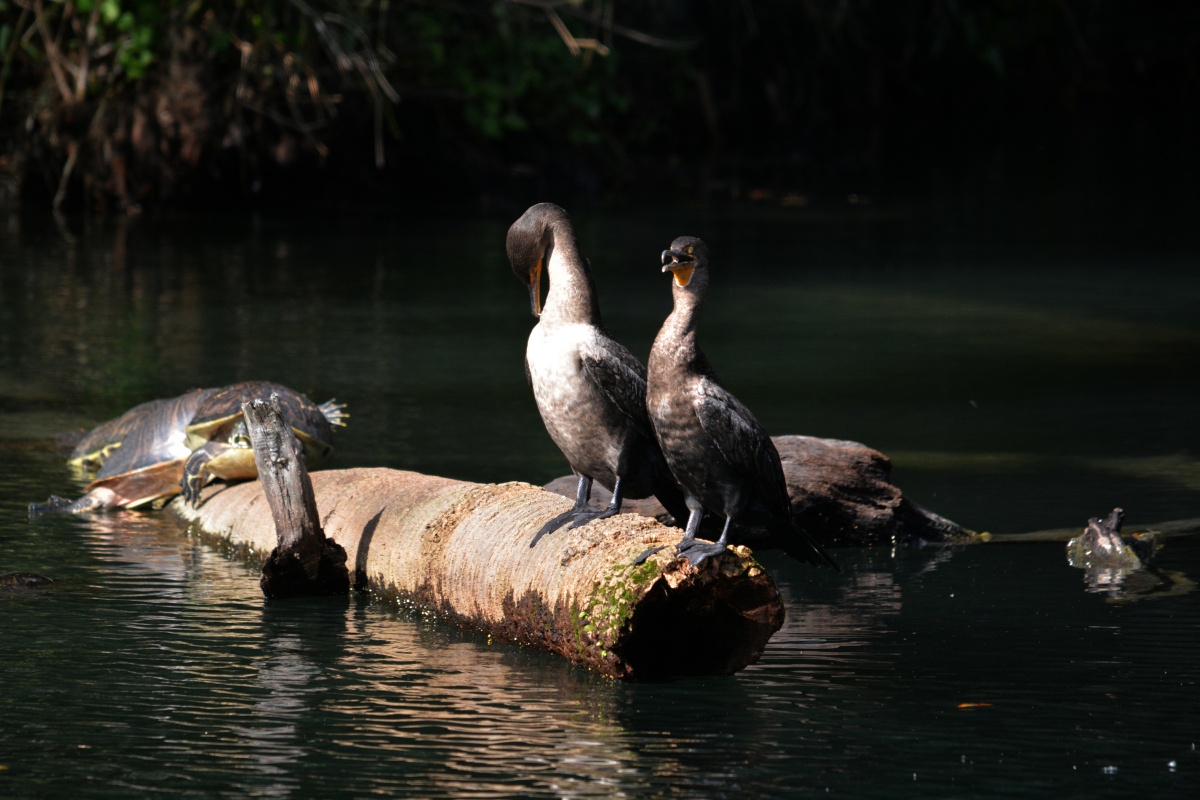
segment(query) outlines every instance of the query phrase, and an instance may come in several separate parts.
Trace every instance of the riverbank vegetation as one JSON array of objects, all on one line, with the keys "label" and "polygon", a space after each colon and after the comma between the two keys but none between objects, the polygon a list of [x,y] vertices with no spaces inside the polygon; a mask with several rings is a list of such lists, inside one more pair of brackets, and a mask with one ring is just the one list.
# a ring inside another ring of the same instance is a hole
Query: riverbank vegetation
[{"label": "riverbank vegetation", "polygon": [[1145,5],[1108,0],[1035,3],[916,0],[910,3],[639,0],[408,0],[0,0],[0,203],[134,211],[153,206],[241,202],[466,199],[547,187],[558,196],[611,194],[646,185],[701,193],[874,188],[923,160],[1001,142],[1037,142],[1057,153],[1064,142],[1092,141],[1094,154],[1108,146],[1179,153],[1193,173],[1200,101],[1200,7],[1183,0]]}]

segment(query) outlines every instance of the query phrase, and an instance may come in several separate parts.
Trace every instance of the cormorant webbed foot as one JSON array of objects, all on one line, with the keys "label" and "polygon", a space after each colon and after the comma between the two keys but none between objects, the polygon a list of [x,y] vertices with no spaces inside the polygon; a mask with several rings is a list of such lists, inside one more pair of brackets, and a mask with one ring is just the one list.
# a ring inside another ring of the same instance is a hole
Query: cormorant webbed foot
[{"label": "cormorant webbed foot", "polygon": [[594,520],[603,519],[616,515],[619,511],[611,507],[602,510],[589,506],[581,508],[575,507],[553,518],[542,527],[530,543],[531,549],[544,536],[566,526],[568,530],[580,527]]},{"label": "cormorant webbed foot", "polygon": [[567,528],[572,529],[580,527],[592,521],[612,517],[619,513],[619,509],[609,506],[602,510],[590,508],[582,511],[577,514],[574,520]]},{"label": "cormorant webbed foot", "polygon": [[727,549],[724,541],[713,543],[693,539],[693,542],[685,547],[681,545],[678,550],[678,554],[687,558],[692,567],[697,567],[705,560],[711,556],[719,555]]},{"label": "cormorant webbed foot", "polygon": [[556,516],[543,525],[542,527],[530,542],[530,548],[534,547],[542,537],[559,529],[576,518],[577,514],[584,513],[589,509],[581,509],[574,507]]},{"label": "cormorant webbed foot", "polygon": [[[714,555],[718,555],[726,550],[726,545],[722,543],[712,543],[693,539],[690,544],[683,540],[676,548],[676,555],[686,557],[693,567],[697,567],[707,558]],[[660,551],[666,549],[670,545],[665,545],[647,549],[631,562],[633,566],[638,566]]]},{"label": "cormorant webbed foot", "polygon": [[632,563],[633,567],[639,565],[645,562],[649,558],[662,550],[666,549],[670,545],[656,547],[647,549],[636,558]]},{"label": "cormorant webbed foot", "polygon": [[613,501],[606,509],[599,510],[589,505],[592,483],[592,478],[580,474],[574,507],[546,522],[530,543],[530,548],[534,547],[542,537],[557,530],[570,521],[570,528],[575,528],[593,520],[612,516],[620,511],[619,493],[620,479],[614,488]]}]

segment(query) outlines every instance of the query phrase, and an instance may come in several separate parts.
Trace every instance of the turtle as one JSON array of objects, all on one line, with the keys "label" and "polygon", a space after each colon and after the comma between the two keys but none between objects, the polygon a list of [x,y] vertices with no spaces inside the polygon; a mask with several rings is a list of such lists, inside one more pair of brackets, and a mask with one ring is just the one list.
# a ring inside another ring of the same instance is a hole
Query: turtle
[{"label": "turtle", "polygon": [[44,504],[30,503],[30,516],[46,513],[68,513],[137,507],[193,489],[195,493],[194,503],[209,475],[233,480],[257,477],[250,440],[241,413],[241,401],[278,395],[282,409],[305,447],[306,461],[313,467],[332,452],[332,426],[345,424],[344,406],[331,400],[319,406],[300,393],[279,384],[256,381],[215,389],[196,389],[179,396],[140,404],[114,419],[101,424],[84,436],[67,460],[69,465],[83,475],[96,470],[83,496],[75,500],[53,496]]},{"label": "turtle", "polygon": [[153,400],[137,405],[116,418],[107,421],[86,432],[75,445],[67,462],[69,468],[77,478],[91,480],[95,475],[116,448],[120,447],[129,433],[149,419],[173,418],[173,411],[167,408],[182,399],[178,397]]},{"label": "turtle", "polygon": [[31,503],[28,510],[32,516],[42,513],[70,513],[119,508],[134,508],[177,493],[184,460],[191,454],[186,435],[187,426],[205,399],[215,391],[211,389],[195,389],[177,397],[152,401],[138,405],[121,416],[103,423],[84,436],[73,452],[67,463],[82,472],[98,469],[83,496],[75,500],[52,496],[45,504]]},{"label": "turtle", "polygon": [[306,464],[313,469],[328,459],[333,450],[332,442],[333,426],[345,426],[344,406],[331,400],[317,406],[305,395],[278,384],[262,381],[252,381],[232,385],[215,391],[198,408],[186,430],[187,442],[191,452],[184,465],[181,485],[185,500],[193,505],[198,504],[201,489],[211,476],[228,480],[253,479],[258,475],[248,429],[241,405],[253,399],[267,399],[274,395],[278,397],[280,407],[303,448]]}]

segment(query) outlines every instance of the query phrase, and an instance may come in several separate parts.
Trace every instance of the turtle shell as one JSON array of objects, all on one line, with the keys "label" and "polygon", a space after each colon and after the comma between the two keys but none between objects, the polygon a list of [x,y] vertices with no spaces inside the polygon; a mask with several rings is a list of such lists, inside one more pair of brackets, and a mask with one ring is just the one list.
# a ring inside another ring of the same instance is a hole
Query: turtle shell
[{"label": "turtle shell", "polygon": [[166,405],[174,402],[179,398],[155,400],[143,403],[130,409],[120,416],[100,424],[84,435],[74,448],[68,460],[68,466],[82,473],[97,470],[112,452],[121,445],[130,432],[142,424],[144,420],[153,418],[162,413]]},{"label": "turtle shell", "polygon": [[[242,404],[255,399],[268,400],[272,394],[278,395],[281,410],[303,447],[308,466],[315,467],[332,454],[333,424],[341,424],[340,408],[328,403],[319,407],[305,395],[280,384],[264,381],[249,381],[214,390],[197,409],[186,430],[188,451],[194,451],[211,440],[224,437],[243,417]],[[332,420],[325,413],[326,406],[331,409]]]},{"label": "turtle shell", "polygon": [[121,506],[133,507],[161,497],[178,493],[183,462],[192,452],[187,445],[186,429],[197,410],[213,390],[197,389],[177,397],[141,404],[120,417],[103,424],[85,437],[86,441],[99,432],[108,437],[120,435],[108,452],[95,478],[87,487],[88,492],[99,487],[106,487],[122,498]]}]

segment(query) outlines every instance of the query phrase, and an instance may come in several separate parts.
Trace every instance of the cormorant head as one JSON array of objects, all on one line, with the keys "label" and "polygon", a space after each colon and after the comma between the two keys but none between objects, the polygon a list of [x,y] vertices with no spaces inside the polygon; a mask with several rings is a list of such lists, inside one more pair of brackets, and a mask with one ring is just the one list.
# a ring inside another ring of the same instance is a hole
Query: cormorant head
[{"label": "cormorant head", "polygon": [[539,203],[529,208],[509,229],[506,242],[508,256],[514,273],[528,288],[530,294],[531,310],[535,317],[539,317],[542,309],[540,287],[542,274],[555,244],[555,231],[564,228],[569,232],[571,227],[570,219],[563,209],[551,203]]},{"label": "cormorant head", "polygon": [[687,287],[695,280],[697,290],[707,284],[708,248],[700,238],[684,236],[674,240],[669,249],[662,251],[662,272],[672,272],[677,287]]}]

